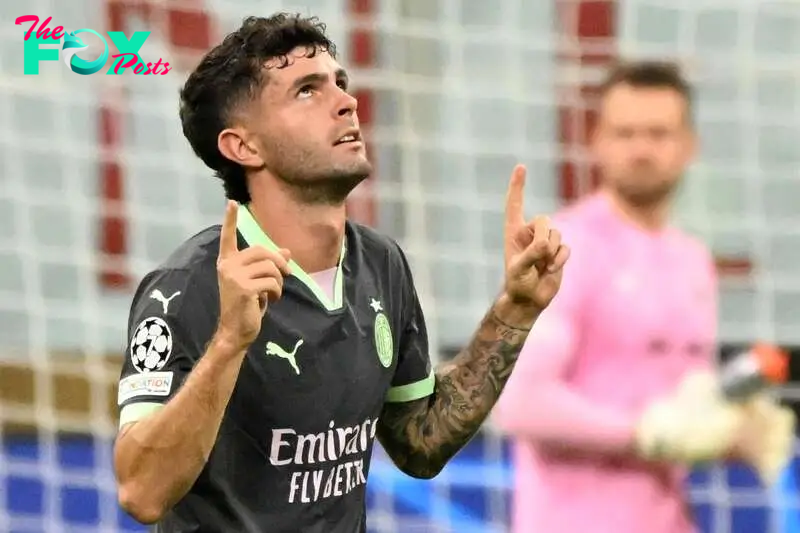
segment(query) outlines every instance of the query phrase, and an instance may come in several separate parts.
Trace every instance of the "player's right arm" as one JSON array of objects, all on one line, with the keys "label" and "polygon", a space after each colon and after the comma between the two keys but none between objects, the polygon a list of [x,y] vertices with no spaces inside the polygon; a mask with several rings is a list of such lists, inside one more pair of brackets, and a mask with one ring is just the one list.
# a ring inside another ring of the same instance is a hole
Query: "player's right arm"
[{"label": "player's right arm", "polygon": [[[238,251],[236,228],[237,204],[229,202],[221,232],[217,270],[219,301],[209,304],[202,300],[215,291],[193,285],[191,274],[180,271],[169,271],[147,278],[138,292],[132,310],[132,338],[120,386],[121,428],[115,444],[114,459],[120,505],[143,524],[156,522],[187,493],[201,472],[214,446],[223,416],[248,347],[258,334],[267,303],[280,297],[284,273],[288,273],[288,252],[274,253],[258,246]],[[165,312],[161,302],[149,297],[155,288],[168,298],[179,290],[182,301],[171,301]],[[167,327],[170,343],[147,338],[150,325],[158,326],[157,333]],[[164,381],[149,381],[142,377],[155,367]],[[218,318],[208,308],[219,309]]]},{"label": "player's right arm", "polygon": [[494,420],[503,431],[513,436],[580,452],[620,454],[630,451],[633,443],[635,420],[632,416],[610,406],[606,406],[585,397],[568,382],[567,375],[570,368],[575,362],[583,326],[590,286],[588,277],[594,270],[587,260],[586,244],[579,231],[563,221],[560,225],[565,241],[571,243],[572,255],[564,270],[564,275],[560,291],[542,314],[528,336],[514,370],[493,413]]},{"label": "player's right arm", "polygon": [[[179,273],[154,278],[152,286],[181,288],[187,299],[177,312],[172,311],[160,316],[170,327],[174,351],[162,370],[150,373],[153,377],[131,370],[131,352],[129,348],[120,387],[120,430],[115,444],[114,459],[120,506],[139,521],[148,524],[155,522],[188,491],[204,467],[216,439],[224,410],[231,395],[245,351],[223,333],[214,334],[211,323],[211,337],[204,352],[199,337],[198,325],[187,323],[186,318],[191,301],[192,284],[169,284],[170,278],[181,278]],[[126,392],[137,390],[145,395],[128,399]],[[153,379],[149,388],[144,379]],[[153,394],[168,394],[158,398]]]}]

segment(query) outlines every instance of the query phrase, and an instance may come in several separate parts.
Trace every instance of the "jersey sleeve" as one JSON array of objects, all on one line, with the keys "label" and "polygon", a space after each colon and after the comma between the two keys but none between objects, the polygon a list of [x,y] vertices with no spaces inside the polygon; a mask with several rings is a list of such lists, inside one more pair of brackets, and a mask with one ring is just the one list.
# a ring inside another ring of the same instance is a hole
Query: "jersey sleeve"
[{"label": "jersey sleeve", "polygon": [[402,305],[401,320],[402,324],[399,334],[398,360],[393,379],[386,398],[386,402],[405,402],[427,397],[433,393],[435,381],[429,354],[428,335],[424,316],[414,284],[410,268],[404,254],[398,247],[399,256],[402,267]]},{"label": "jersey sleeve", "polygon": [[591,260],[593,255],[585,236],[579,227],[556,217],[557,226],[562,232],[563,242],[570,246],[572,254],[564,268],[562,281],[558,292],[550,304],[540,315],[529,333],[513,371],[499,399],[494,415],[500,426],[507,429],[532,418],[531,411],[525,408],[530,404],[528,399],[533,393],[542,394],[545,385],[564,385],[570,371],[573,367],[585,319],[587,303],[593,284],[589,277],[594,270]]},{"label": "jersey sleeve", "polygon": [[209,302],[203,301],[207,297],[193,281],[192,272],[185,270],[159,270],[150,273],[142,280],[133,298],[128,321],[128,340],[118,388],[118,405],[120,409],[120,426],[137,421],[160,408],[174,396],[193,367],[202,354],[215,329],[215,322],[209,309]]},{"label": "jersey sleeve", "polygon": [[[596,271],[592,259],[595,255],[589,241],[579,227],[571,227],[566,223],[559,223],[565,241],[571,248],[572,254],[564,269],[563,279],[558,294],[533,325],[514,368],[492,414],[493,420],[504,433],[528,441],[533,440],[579,450],[587,450],[597,453],[609,452],[616,453],[627,448],[634,423],[629,414],[585,396],[580,387],[569,381],[569,375],[574,367],[585,323],[587,305],[595,287],[601,286],[590,276]],[[545,408],[531,408],[531,406],[548,406]]]}]

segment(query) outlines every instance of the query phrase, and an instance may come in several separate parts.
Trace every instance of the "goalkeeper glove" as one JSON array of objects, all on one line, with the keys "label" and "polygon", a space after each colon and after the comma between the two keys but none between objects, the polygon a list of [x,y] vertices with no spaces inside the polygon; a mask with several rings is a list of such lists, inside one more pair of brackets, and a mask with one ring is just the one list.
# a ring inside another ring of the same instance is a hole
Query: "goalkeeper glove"
[{"label": "goalkeeper glove", "polygon": [[728,454],[740,433],[743,421],[743,410],[740,406],[727,402],[720,392],[719,384],[714,374],[709,372],[693,372],[686,376],[674,394],[654,402],[644,412],[640,418],[635,431],[635,444],[638,454],[646,459],[675,461],[690,465],[718,459]]},{"label": "goalkeeper glove", "polygon": [[794,413],[786,407],[781,407],[764,394],[759,394],[743,405],[745,418],[733,451],[734,456],[752,466],[757,472],[764,485],[770,486],[776,482],[781,472],[792,459],[796,422]]}]

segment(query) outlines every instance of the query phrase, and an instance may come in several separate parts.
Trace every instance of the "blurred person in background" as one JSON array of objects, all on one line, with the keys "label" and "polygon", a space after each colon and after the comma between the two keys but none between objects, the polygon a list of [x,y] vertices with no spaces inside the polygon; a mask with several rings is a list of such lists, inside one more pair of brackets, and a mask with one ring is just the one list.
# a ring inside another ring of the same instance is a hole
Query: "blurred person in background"
[{"label": "blurred person in background", "polygon": [[600,190],[559,213],[556,219],[573,252],[560,291],[527,340],[519,362],[494,412],[495,421],[514,441],[515,488],[513,522],[514,533],[554,532],[563,533],[689,533],[695,531],[684,488],[688,468],[702,462],[735,457],[756,466],[765,481],[773,480],[791,453],[794,420],[791,413],[762,396],[742,404],[725,400],[714,367],[716,349],[717,285],[714,260],[705,245],[669,225],[669,215],[675,192],[696,151],[697,141],[693,123],[691,88],[675,65],[658,62],[624,64],[612,71],[600,91],[599,121],[591,146],[604,178]]}]

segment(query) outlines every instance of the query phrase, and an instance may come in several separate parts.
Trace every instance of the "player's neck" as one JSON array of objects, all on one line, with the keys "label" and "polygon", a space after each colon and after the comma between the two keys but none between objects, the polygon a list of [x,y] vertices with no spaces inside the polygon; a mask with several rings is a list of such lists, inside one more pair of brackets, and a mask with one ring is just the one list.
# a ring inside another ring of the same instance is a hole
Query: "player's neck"
[{"label": "player's neck", "polygon": [[250,210],[262,229],[279,247],[289,249],[293,260],[307,273],[314,273],[335,267],[340,260],[346,215],[345,206],[317,205],[302,205],[288,196],[271,191],[271,194],[253,194]]},{"label": "player's neck", "polygon": [[620,196],[609,191],[605,191],[612,207],[617,213],[622,218],[633,225],[645,231],[657,232],[663,229],[668,224],[671,200],[668,197],[657,203],[645,206],[641,206],[630,203]]}]

